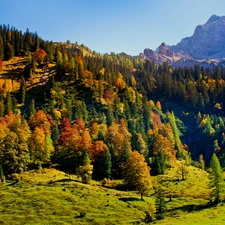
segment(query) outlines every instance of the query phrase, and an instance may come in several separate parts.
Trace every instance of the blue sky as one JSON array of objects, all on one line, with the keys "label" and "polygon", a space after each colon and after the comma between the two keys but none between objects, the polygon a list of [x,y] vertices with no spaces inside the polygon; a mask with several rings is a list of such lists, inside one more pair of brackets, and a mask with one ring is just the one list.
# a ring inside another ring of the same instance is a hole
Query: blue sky
[{"label": "blue sky", "polygon": [[64,41],[68,40],[86,45],[91,49],[101,53],[112,52],[118,53],[123,52],[132,55],[137,55],[146,48],[156,49],[162,42],[172,45],[177,43],[183,38],[192,35],[197,25],[206,23],[210,16],[214,14],[220,16],[225,15],[225,0],[140,0],[46,0],[0,0],[1,5],[0,16],[0,24],[9,24],[24,32],[28,27],[31,32],[37,32],[42,39],[56,41]]}]

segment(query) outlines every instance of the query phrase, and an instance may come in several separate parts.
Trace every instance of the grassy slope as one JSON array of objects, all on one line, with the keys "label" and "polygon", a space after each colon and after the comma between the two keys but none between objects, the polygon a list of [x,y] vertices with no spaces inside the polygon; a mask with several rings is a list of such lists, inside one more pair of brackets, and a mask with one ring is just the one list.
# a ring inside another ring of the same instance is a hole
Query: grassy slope
[{"label": "grassy slope", "polygon": [[[86,185],[81,183],[73,176],[69,176],[59,171],[52,169],[45,169],[40,173],[33,171],[21,174],[21,181],[16,183],[9,181],[0,188],[0,224],[82,224],[106,224],[110,225],[115,224],[145,224],[141,221],[145,216],[145,211],[148,211],[150,205],[154,204],[154,195],[145,198],[145,202],[140,201],[140,196],[133,192],[120,191],[101,187],[96,181],[91,185]],[[222,205],[208,208],[204,207],[207,204],[210,191],[207,188],[208,178],[205,172],[190,166],[187,180],[183,181],[178,181],[176,168],[168,170],[166,175],[153,178],[161,181],[166,192],[172,194],[172,202],[166,198],[168,211],[165,220],[153,222],[156,224],[178,225],[183,224],[191,225],[192,224],[222,224],[225,217],[225,206]]]},{"label": "grassy slope", "polygon": [[[68,178],[64,173],[53,170],[47,170],[47,173],[26,173],[22,176],[25,181],[14,184],[7,183],[1,190],[0,198],[1,204],[0,208],[1,216],[0,223],[5,224],[89,224],[128,224],[141,219],[144,215],[143,210],[148,206],[147,202],[140,201],[134,193],[117,191],[112,189],[108,189],[94,185],[85,185],[78,182],[72,177]],[[125,202],[118,199],[123,197],[131,199],[131,202]]]}]

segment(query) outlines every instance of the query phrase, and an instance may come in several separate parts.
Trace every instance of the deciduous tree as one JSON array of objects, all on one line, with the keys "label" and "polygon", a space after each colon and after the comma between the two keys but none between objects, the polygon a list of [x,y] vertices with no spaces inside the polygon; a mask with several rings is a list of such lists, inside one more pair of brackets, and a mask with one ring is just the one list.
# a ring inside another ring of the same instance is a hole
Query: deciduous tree
[{"label": "deciduous tree", "polygon": [[145,161],[145,159],[143,155],[136,151],[133,151],[128,161],[122,165],[122,172],[124,180],[124,183],[131,188],[133,188],[141,194],[141,199],[143,200],[144,195],[149,193],[149,192],[152,188],[152,183],[150,173],[150,169]]},{"label": "deciduous tree", "polygon": [[34,56],[36,60],[36,62],[38,62],[40,64],[42,64],[47,54],[46,53],[43,49],[38,49],[34,52]]}]

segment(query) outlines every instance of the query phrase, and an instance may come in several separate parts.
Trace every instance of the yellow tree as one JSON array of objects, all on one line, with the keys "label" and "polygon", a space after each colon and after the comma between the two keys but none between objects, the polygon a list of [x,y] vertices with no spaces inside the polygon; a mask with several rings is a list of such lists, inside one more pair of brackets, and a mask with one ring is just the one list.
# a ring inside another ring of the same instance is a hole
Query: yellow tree
[{"label": "yellow tree", "polygon": [[134,189],[140,193],[141,194],[141,198],[143,201],[143,196],[149,193],[149,192],[152,188],[152,183],[150,173],[150,169],[145,161],[145,159],[143,155],[136,151],[134,151],[127,162],[123,163],[122,168],[122,174],[124,179],[124,183],[128,186]]},{"label": "yellow tree", "polygon": [[173,143],[166,137],[162,136],[164,135],[159,134],[156,138],[156,140],[153,146],[153,154],[156,155],[160,152],[162,152],[165,156],[167,162],[169,163],[173,163],[176,159],[176,151],[174,149]]},{"label": "yellow tree", "polygon": [[50,158],[50,155],[53,150],[54,149],[50,146],[51,144],[49,140],[49,136],[46,136],[44,129],[41,127],[36,127],[31,135],[29,143],[29,146],[31,159],[36,165],[37,163],[41,166],[42,163],[49,162]]}]

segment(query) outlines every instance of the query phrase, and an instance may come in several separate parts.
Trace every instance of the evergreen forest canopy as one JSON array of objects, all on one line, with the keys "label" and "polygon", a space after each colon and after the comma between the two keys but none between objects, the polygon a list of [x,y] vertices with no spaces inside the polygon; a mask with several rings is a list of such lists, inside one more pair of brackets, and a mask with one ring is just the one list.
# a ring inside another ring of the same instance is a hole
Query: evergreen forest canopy
[{"label": "evergreen forest canopy", "polygon": [[[151,174],[163,174],[166,168],[173,166],[177,159],[183,159],[187,160],[191,157],[193,165],[201,167],[201,160],[205,160],[207,167],[214,152],[217,155],[221,165],[225,168],[225,126],[224,122],[225,78],[225,71],[224,67],[209,69],[197,66],[193,68],[172,68],[166,62],[158,66],[152,61],[144,60],[138,57],[129,56],[124,53],[118,54],[111,53],[102,55],[92,51],[83,45],[74,44],[69,41],[65,43],[55,43],[43,40],[36,34],[28,30],[24,33],[13,27],[2,25],[0,29],[0,155],[1,170],[7,176],[34,168],[51,165],[68,172],[78,174],[84,182],[88,183],[91,176],[95,179],[112,178],[121,178],[124,172],[130,169],[128,165],[132,165],[136,158],[140,158],[143,167],[148,165],[151,169]],[[22,60],[21,67],[16,67],[15,58]],[[140,190],[140,194],[144,194],[145,190]],[[129,176],[125,179],[129,183]]]}]

